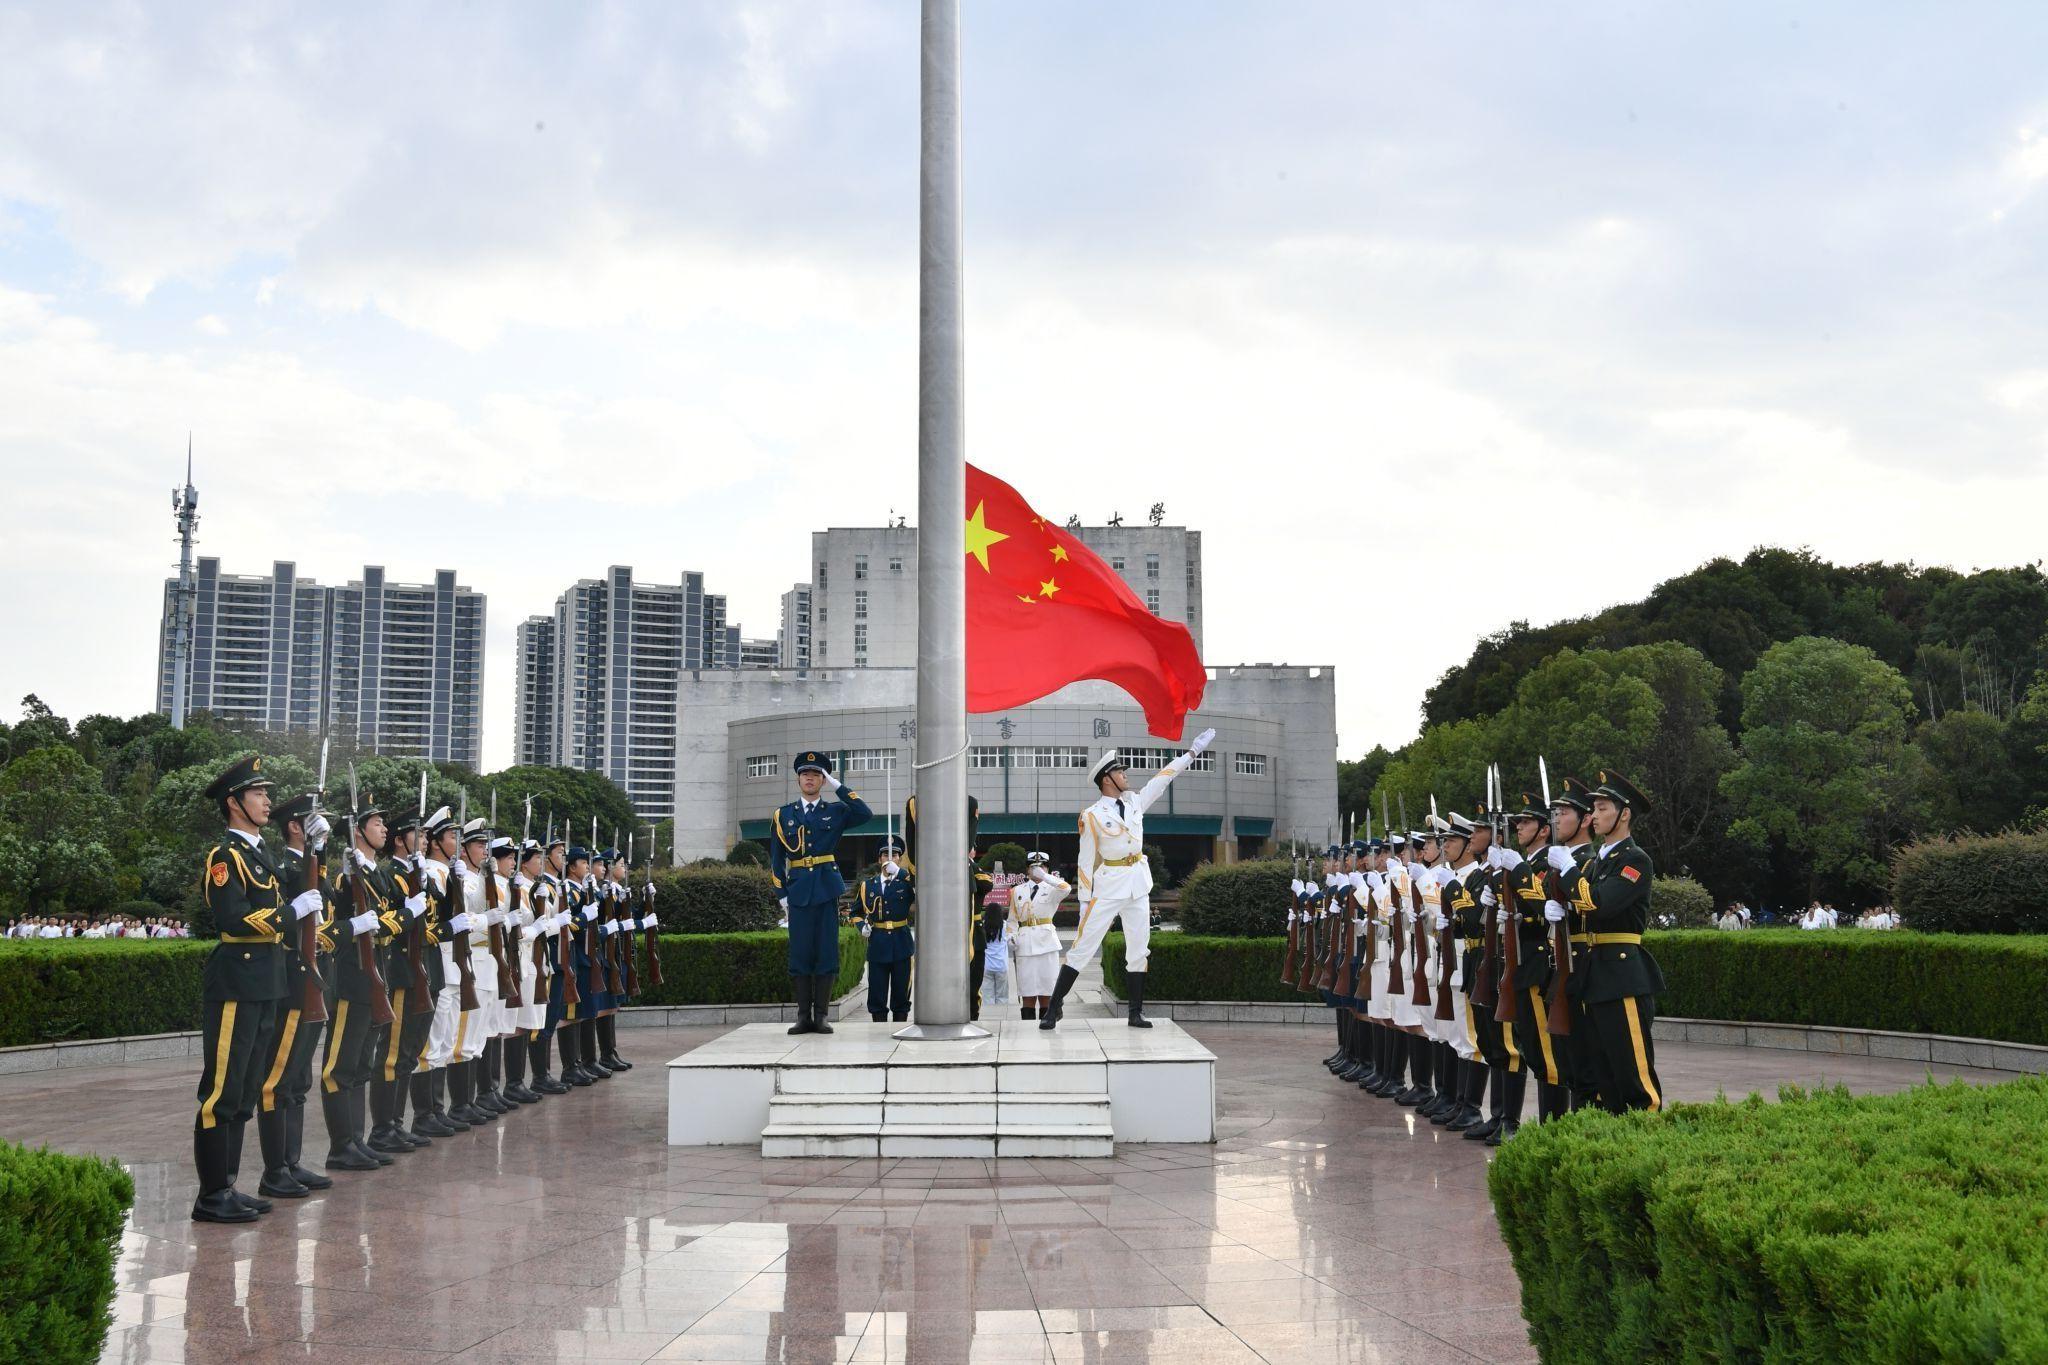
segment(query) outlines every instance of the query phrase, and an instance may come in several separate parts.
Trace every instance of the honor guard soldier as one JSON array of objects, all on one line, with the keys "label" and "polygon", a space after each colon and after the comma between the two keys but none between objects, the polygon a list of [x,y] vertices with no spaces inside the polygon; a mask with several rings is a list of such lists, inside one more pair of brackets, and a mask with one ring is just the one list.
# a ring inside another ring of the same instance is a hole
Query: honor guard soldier
[{"label": "honor guard soldier", "polygon": [[[533,1070],[532,1088],[545,1095],[566,1094],[572,1087],[566,1074],[559,1078],[549,1073],[549,1058],[564,1010],[562,1003],[564,967],[559,953],[562,930],[568,924],[565,883],[565,840],[550,833],[541,848],[541,867],[534,889],[535,930],[540,940],[537,952],[540,1000],[539,1022],[529,1042],[529,1060]],[[564,1073],[568,1070],[565,1050]]]},{"label": "honor guard soldier", "polygon": [[422,869],[428,903],[427,932],[431,950],[439,963],[439,981],[425,1055],[430,1102],[424,1118],[416,1118],[415,1129],[437,1138],[467,1131],[473,1126],[469,1114],[482,1114],[466,1105],[459,1054],[467,1014],[461,1008],[461,968],[455,955],[455,935],[466,927],[460,853],[461,830],[453,810],[443,805],[424,821],[425,847]]},{"label": "honor guard soldier", "polygon": [[[598,875],[603,850],[586,850],[572,940],[574,944],[578,986],[582,998],[577,1008],[575,1027],[580,1068],[590,1081],[608,1080],[615,1073],[604,1062],[598,1052],[598,1020],[614,1009],[603,951],[602,925],[606,903],[603,882]],[[576,850],[569,854],[573,865],[576,859]]]},{"label": "honor guard soldier", "polygon": [[617,1042],[618,1011],[631,1003],[628,975],[633,949],[629,930],[633,923],[627,912],[631,894],[627,879],[628,869],[625,855],[615,847],[607,849],[600,887],[606,909],[602,919],[606,957],[617,963],[611,994],[611,1010],[595,1020],[600,1064],[614,1073],[630,1070],[633,1064],[620,1055]]},{"label": "honor guard soldier", "polygon": [[226,825],[226,835],[207,852],[202,877],[203,893],[220,935],[204,971],[203,1059],[194,1129],[194,1157],[200,1191],[190,1215],[195,1221],[246,1222],[269,1210],[269,1201],[235,1191],[244,1126],[256,1109],[286,989],[283,931],[301,909],[287,894],[262,844],[260,830],[270,817],[273,782],[262,774],[259,755],[230,764],[205,790]]},{"label": "honor guard soldier", "polygon": [[872,1022],[907,1022],[911,1004],[910,992],[915,944],[912,922],[915,903],[915,874],[900,863],[904,850],[901,842],[892,835],[882,842],[880,872],[864,880],[857,886],[854,912],[866,942],[868,1009]]},{"label": "honor guard soldier", "polygon": [[[1503,933],[1514,932],[1517,958],[1512,980],[1503,980],[1502,991],[1513,990],[1518,1000],[1512,1035],[1528,1069],[1536,1072],[1539,1121],[1548,1121],[1568,1111],[1558,1044],[1549,1034],[1547,990],[1552,973],[1545,908],[1549,875],[1550,811],[1525,792],[1520,807],[1510,818],[1522,860],[1505,871],[1503,878],[1505,913]],[[1521,1087],[1526,1084],[1526,1072],[1511,1079],[1518,1093],[1513,1108],[1519,1113]]]},{"label": "honor guard soldier", "polygon": [[1647,853],[1632,837],[1632,819],[1650,808],[1646,796],[1623,775],[1609,770],[1598,773],[1592,796],[1592,827],[1600,848],[1583,873],[1584,893],[1591,905],[1587,949],[1573,965],[1573,986],[1577,988],[1582,972],[1586,982],[1578,994],[1593,1028],[1598,1085],[1603,1105],[1612,1112],[1662,1108],[1661,1091],[1654,1068],[1653,1026],[1656,995],[1665,988],[1659,967],[1643,945],[1643,934],[1649,922],[1654,869]]},{"label": "honor guard soldier", "polygon": [[321,1077],[322,1105],[330,1143],[324,1166],[329,1170],[370,1171],[392,1163],[367,1146],[367,1085],[373,1070],[372,1000],[380,985],[364,967],[359,943],[372,943],[372,964],[381,915],[391,906],[377,860],[388,835],[384,816],[373,795],[365,791],[352,817],[354,843],[327,867],[327,897],[334,910],[322,924],[321,941],[334,966],[327,983],[329,1020]]},{"label": "honor guard soldier", "polygon": [[[431,1135],[407,1126],[404,1113],[410,1098],[416,1123],[430,1111],[430,1088],[417,1069],[427,1046],[433,1018],[432,1002],[438,990],[438,955],[425,940],[428,904],[421,865],[422,813],[408,813],[389,821],[384,876],[396,903],[384,918],[393,928],[384,975],[391,992],[394,1021],[388,1030],[380,1030],[378,1078],[373,1082],[371,1106],[374,1123],[368,1143],[373,1151],[388,1152],[431,1145]],[[415,941],[420,945],[419,960],[424,980],[415,980],[411,951]],[[379,1099],[378,1087],[384,1087],[388,1098]]]},{"label": "honor guard soldier", "polygon": [[466,823],[461,833],[461,861],[457,866],[462,888],[462,907],[468,918],[468,944],[475,1009],[462,1014],[451,1064],[451,1089],[461,1081],[463,1118],[473,1125],[493,1121],[513,1107],[497,1100],[490,1088],[484,1057],[488,1042],[494,1037],[502,1008],[497,995],[495,963],[489,949],[487,879],[494,874],[487,855],[493,832],[481,816]]},{"label": "honor guard soldier", "polygon": [[1592,790],[1582,780],[1567,776],[1551,804],[1552,840],[1546,852],[1550,873],[1546,881],[1545,921],[1565,928],[1568,961],[1558,962],[1553,948],[1551,968],[1566,983],[1552,982],[1550,990],[1566,990],[1569,1032],[1554,1039],[1561,1048],[1568,1111],[1598,1103],[1597,1067],[1592,1029],[1581,998],[1585,979],[1575,971],[1576,959],[1586,946],[1586,918],[1592,907],[1584,876],[1594,852],[1591,836]]},{"label": "honor guard soldier", "polygon": [[[596,1007],[590,991],[590,963],[586,945],[586,926],[596,913],[589,877],[589,851],[579,845],[565,849],[561,869],[564,898],[562,913],[566,918],[566,947],[560,962],[556,988],[551,996],[550,1017],[554,1020],[564,1082],[576,1087],[587,1087],[610,1074],[599,1069],[594,1055],[582,1054],[583,1023],[589,1009]],[[578,999],[570,1001],[571,987]]]},{"label": "honor guard soldier", "polygon": [[[796,1020],[790,1034],[832,1033],[827,1017],[838,966],[838,902],[846,887],[833,852],[843,831],[865,824],[873,815],[869,806],[833,776],[824,753],[810,749],[795,755],[792,765],[802,796],[777,811],[770,849],[772,878],[789,926],[788,964],[796,999]],[[827,787],[840,800],[828,802],[821,798]]]},{"label": "honor guard soldier", "polygon": [[504,1042],[505,1096],[522,1104],[536,1104],[548,1093],[563,1093],[567,1090],[546,1077],[545,1054],[539,1042],[546,1025],[547,1004],[539,960],[542,942],[539,922],[545,912],[539,899],[543,850],[540,842],[527,839],[518,848],[510,886],[517,905],[507,910],[508,951],[512,954],[511,968],[518,980],[521,1006],[509,1011],[513,1034]]},{"label": "honor guard soldier", "polygon": [[1027,854],[1027,882],[1011,889],[1010,907],[1012,973],[1017,986],[1021,1020],[1035,1020],[1040,1008],[1048,1003],[1056,982],[1061,947],[1054,920],[1059,907],[1072,886],[1052,871],[1048,853],[1034,850]]},{"label": "honor guard soldier", "polygon": [[1214,740],[1215,730],[1205,728],[1188,751],[1170,762],[1138,792],[1131,791],[1126,767],[1113,748],[1097,761],[1089,774],[1100,796],[1078,819],[1080,847],[1077,869],[1081,917],[1075,940],[1060,971],[1053,995],[1038,1021],[1041,1029],[1054,1029],[1063,1013],[1063,1002],[1082,968],[1092,961],[1111,925],[1121,922],[1125,934],[1129,1026],[1150,1027],[1142,1012],[1149,949],[1151,870],[1143,845],[1143,814]]},{"label": "honor guard soldier", "polygon": [[[302,1008],[311,978],[305,959],[288,938],[284,950],[287,984],[281,1003],[283,1023],[277,1034],[256,1117],[265,1163],[258,1194],[271,1198],[302,1198],[314,1190],[332,1187],[333,1180],[301,1165],[305,1099],[311,1088],[312,1062],[322,1034],[320,1023],[305,1021]],[[281,887],[316,915],[325,906],[314,866],[331,832],[326,818],[318,813],[316,793],[305,793],[273,809],[272,816],[282,833],[286,849],[277,862]],[[308,889],[321,903],[301,900]]]}]

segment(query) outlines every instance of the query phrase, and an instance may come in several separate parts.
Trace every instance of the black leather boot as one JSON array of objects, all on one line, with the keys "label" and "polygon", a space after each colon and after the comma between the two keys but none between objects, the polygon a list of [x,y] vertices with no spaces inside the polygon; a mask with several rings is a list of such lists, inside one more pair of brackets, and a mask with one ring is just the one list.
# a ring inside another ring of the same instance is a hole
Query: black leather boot
[{"label": "black leather boot", "polygon": [[541,1032],[527,1043],[529,1063],[533,1073],[531,1088],[543,1096],[567,1094],[571,1087],[554,1078],[547,1069],[549,1054],[546,1032]]},{"label": "black leather boot", "polygon": [[1433,1055],[1432,1046],[1427,1038],[1411,1035],[1409,1041],[1409,1070],[1412,1084],[1394,1096],[1396,1103],[1406,1107],[1417,1107],[1435,1096],[1430,1080]]},{"label": "black leather boot", "polygon": [[1503,1103],[1498,1127],[1485,1141],[1488,1146],[1499,1146],[1513,1138],[1518,1130],[1520,1117],[1526,1093],[1527,1071],[1520,1068],[1502,1073]]},{"label": "black leather boot", "polygon": [[297,1199],[307,1197],[311,1191],[293,1177],[290,1167],[286,1108],[260,1109],[255,1119],[265,1168],[259,1183],[259,1194],[269,1198]]},{"label": "black leather boot", "polygon": [[1385,1065],[1379,1082],[1368,1089],[1377,1097],[1391,1099],[1403,1088],[1402,1075],[1406,1066],[1406,1049],[1409,1035],[1389,1026],[1385,1043]]},{"label": "black leather boot", "polygon": [[1037,1012],[1036,1007],[1028,1005],[1020,1006],[1020,1016],[1021,1020],[1028,1021],[1035,1020]]},{"label": "black leather boot", "polygon": [[1143,1016],[1143,1008],[1146,978],[1146,972],[1127,972],[1126,977],[1128,1013],[1127,1018],[1128,1026],[1134,1028],[1152,1028],[1152,1023]]},{"label": "black leather boot", "polygon": [[814,975],[812,979],[811,999],[812,1003],[813,1033],[830,1034],[835,1032],[829,1018],[833,1006],[832,991],[835,979],[832,975]]},{"label": "black leather boot", "polygon": [[369,1146],[367,1142],[368,1128],[367,1118],[368,1100],[368,1086],[359,1084],[346,1090],[349,1117],[353,1135],[350,1147],[360,1155],[367,1155],[381,1167],[394,1164],[394,1158],[384,1154]]},{"label": "black leather boot", "polygon": [[786,1032],[791,1035],[807,1034],[813,1031],[810,1019],[811,976],[798,974],[791,977],[795,1003],[795,1022]]},{"label": "black leather boot", "polygon": [[579,1051],[585,1071],[595,1080],[607,1080],[614,1074],[604,1063],[598,1053],[597,1042],[597,1019],[588,1017],[579,1024]]},{"label": "black leather boot", "polygon": [[1078,977],[1078,971],[1062,963],[1053,994],[1039,1016],[1038,1025],[1041,1030],[1054,1030],[1063,1015],[1063,1003],[1067,994]]},{"label": "black leather boot", "polygon": [[1500,1128],[1502,1108],[1502,1080],[1506,1068],[1488,1065],[1486,1069],[1487,1079],[1487,1117],[1464,1131],[1465,1140],[1483,1141]]},{"label": "black leather boot", "polygon": [[191,1212],[192,1221],[236,1223],[253,1221],[260,1216],[258,1211],[235,1198],[228,1166],[227,1124],[217,1121],[213,1128],[202,1127],[195,1119],[194,1132],[194,1162],[199,1184],[199,1192]]},{"label": "black leather boot", "polygon": [[566,1021],[557,1031],[557,1042],[562,1068],[561,1080],[574,1087],[586,1087],[592,1084],[592,1080],[583,1070],[577,1058],[576,1040],[578,1031],[573,1021]]},{"label": "black leather boot", "polygon": [[1344,1017],[1341,1011],[1334,1011],[1338,1043],[1337,1050],[1323,1060],[1323,1065],[1334,1074],[1343,1066],[1346,1055],[1346,1045]]},{"label": "black leather boot", "polygon": [[411,1099],[415,1115],[412,1127],[415,1134],[421,1141],[454,1136],[457,1130],[447,1122],[435,1092],[435,1079],[440,1071],[416,1071],[410,1079]]},{"label": "black leather boot", "polygon": [[367,1085],[370,1123],[366,1144],[372,1151],[386,1155],[409,1154],[413,1149],[412,1145],[397,1136],[394,1114],[396,1083],[376,1079]]},{"label": "black leather boot", "polygon": [[228,1165],[228,1182],[235,1200],[261,1214],[269,1212],[272,1206],[268,1200],[247,1194],[232,1188],[238,1180],[246,1121],[226,1121]]},{"label": "black leather boot", "polygon": [[321,1099],[324,1120],[329,1134],[330,1146],[324,1164],[327,1170],[372,1171],[382,1169],[375,1157],[367,1152],[359,1153],[354,1146],[354,1129],[350,1113],[349,1092],[345,1090],[328,1091],[323,1088]]},{"label": "black leather boot", "polygon": [[1462,1132],[1481,1122],[1483,1117],[1476,1101],[1483,1093],[1486,1077],[1484,1064],[1474,1060],[1460,1060],[1456,1070],[1459,1113],[1446,1125],[1450,1130]]},{"label": "black leather boot", "polygon": [[310,1191],[331,1188],[334,1182],[328,1177],[313,1171],[303,1165],[302,1159],[305,1106],[301,1103],[292,1105],[286,1111],[287,1157],[288,1169],[295,1180]]},{"label": "black leather boot", "polygon": [[601,1046],[601,1057],[605,1065],[615,1072],[630,1070],[632,1065],[619,1055],[617,1044],[617,1014],[601,1018],[598,1022],[599,1037]]}]

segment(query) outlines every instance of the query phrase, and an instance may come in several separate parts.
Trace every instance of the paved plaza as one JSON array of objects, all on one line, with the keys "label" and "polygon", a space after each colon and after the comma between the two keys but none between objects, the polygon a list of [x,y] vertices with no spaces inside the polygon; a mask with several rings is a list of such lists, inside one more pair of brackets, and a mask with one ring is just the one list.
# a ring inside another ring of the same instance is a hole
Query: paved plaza
[{"label": "paved plaza", "polygon": [[[133,1166],[139,1196],[118,1267],[117,1321],[105,1358],[118,1361],[524,1362],[545,1360],[871,1362],[1419,1362],[1531,1360],[1514,1278],[1483,1190],[1488,1152],[1331,1079],[1317,1062],[1331,1047],[1327,1029],[1190,1023],[1189,1031],[1218,1055],[1218,1145],[1129,1147],[1112,1160],[762,1160],[752,1149],[667,1147],[666,1060],[722,1034],[715,1028],[623,1031],[633,1072],[431,1147],[241,1228],[189,1223],[192,1063],[183,1061],[0,1077],[0,1129],[11,1139],[113,1155]],[[1839,1080],[1862,1092],[1901,1089],[1928,1074],[1924,1064],[1760,1050],[1670,1045],[1658,1057],[1668,1092],[1680,1100]],[[1935,1067],[1935,1074],[1997,1081],[1998,1074]],[[307,1147],[324,1145],[315,1114]]]}]

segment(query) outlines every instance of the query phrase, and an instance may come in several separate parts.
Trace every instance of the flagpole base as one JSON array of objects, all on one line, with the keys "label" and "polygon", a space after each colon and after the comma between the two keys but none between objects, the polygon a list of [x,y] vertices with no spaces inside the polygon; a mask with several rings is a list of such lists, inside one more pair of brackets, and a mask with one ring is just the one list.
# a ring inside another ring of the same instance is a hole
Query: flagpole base
[{"label": "flagpole base", "polygon": [[894,1033],[893,1037],[899,1040],[914,1041],[959,1041],[992,1037],[990,1031],[972,1023],[948,1024],[924,1024],[912,1023]]}]

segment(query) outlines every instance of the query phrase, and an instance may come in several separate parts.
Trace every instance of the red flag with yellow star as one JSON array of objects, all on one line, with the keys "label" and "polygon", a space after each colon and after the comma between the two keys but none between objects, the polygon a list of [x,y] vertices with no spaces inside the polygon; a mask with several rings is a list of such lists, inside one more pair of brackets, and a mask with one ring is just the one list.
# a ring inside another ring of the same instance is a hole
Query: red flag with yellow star
[{"label": "red flag with yellow star", "polygon": [[1122,688],[1141,705],[1150,733],[1169,740],[1180,739],[1187,713],[1199,707],[1207,678],[1189,629],[1152,614],[1119,575],[1069,531],[1036,513],[1007,483],[968,464],[966,471],[966,638],[967,710],[981,714],[1028,703],[1080,679],[1101,679]]}]

